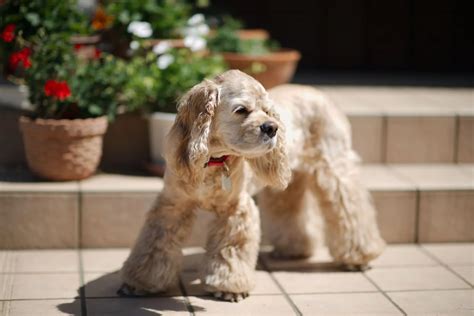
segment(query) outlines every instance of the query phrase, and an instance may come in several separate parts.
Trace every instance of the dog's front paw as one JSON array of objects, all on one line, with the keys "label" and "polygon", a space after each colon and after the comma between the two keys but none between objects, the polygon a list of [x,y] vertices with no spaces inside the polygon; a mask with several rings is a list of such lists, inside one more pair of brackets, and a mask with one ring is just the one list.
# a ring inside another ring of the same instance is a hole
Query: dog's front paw
[{"label": "dog's front paw", "polygon": [[238,302],[248,297],[249,295],[250,294],[246,292],[242,293],[222,292],[218,291],[220,292],[215,292],[213,293],[214,297],[224,301],[237,302]]}]

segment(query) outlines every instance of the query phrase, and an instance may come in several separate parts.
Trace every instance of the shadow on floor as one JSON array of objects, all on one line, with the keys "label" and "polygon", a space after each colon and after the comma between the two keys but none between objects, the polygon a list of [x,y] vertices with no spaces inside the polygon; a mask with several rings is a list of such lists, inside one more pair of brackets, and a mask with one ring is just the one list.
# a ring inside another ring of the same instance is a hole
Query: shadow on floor
[{"label": "shadow on floor", "polygon": [[[139,297],[119,297],[116,293],[121,284],[119,273],[117,271],[96,277],[91,277],[97,274],[85,274],[85,284],[77,290],[79,297],[75,298],[72,302],[57,305],[58,310],[66,314],[78,316],[84,315],[84,309],[87,309],[89,315],[103,315],[107,314],[122,315],[160,315],[164,313],[172,311],[177,312],[189,312],[186,301],[178,287],[164,293]],[[204,308],[194,305],[193,306],[194,311],[203,311]],[[81,305],[81,310],[76,307]]]},{"label": "shadow on floor", "polygon": [[[57,305],[58,310],[66,314],[78,316],[83,315],[85,307],[89,315],[103,315],[107,314],[122,315],[160,315],[165,312],[174,311],[188,312],[189,308],[183,293],[178,284],[166,292],[147,296],[133,297],[119,297],[116,293],[122,284],[118,270],[106,274],[94,272],[84,272],[84,285],[77,290],[78,296],[73,302]],[[325,258],[320,260],[312,258],[308,259],[284,260],[272,258],[268,252],[262,252],[259,257],[257,270],[266,271],[286,271],[290,272],[301,271],[310,271],[314,273],[341,272],[348,271],[341,266]],[[182,286],[188,290],[188,296],[198,292],[199,297],[206,300],[217,300],[211,295],[205,296],[201,285],[196,280],[203,259],[203,252],[184,255],[183,273],[192,275],[192,278],[181,278]],[[192,305],[193,311],[206,311],[203,307]]]}]

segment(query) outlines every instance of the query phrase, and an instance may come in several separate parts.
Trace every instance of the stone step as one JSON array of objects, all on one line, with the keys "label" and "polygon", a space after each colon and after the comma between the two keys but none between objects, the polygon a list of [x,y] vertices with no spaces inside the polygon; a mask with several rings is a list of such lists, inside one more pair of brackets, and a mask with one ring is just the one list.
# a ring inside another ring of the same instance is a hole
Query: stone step
[{"label": "stone step", "polygon": [[[326,92],[347,114],[352,125],[354,147],[365,163],[474,163],[474,89],[462,88],[449,88],[349,86],[317,86]],[[140,169],[149,158],[147,119],[142,115],[125,114],[120,116],[110,127],[105,137],[102,167],[106,169]],[[22,141],[17,124],[21,106],[22,95],[11,87],[0,91],[0,166],[10,166],[25,163]]]},{"label": "stone step", "polygon": [[[27,172],[23,173],[16,172],[3,175],[0,182],[0,248],[14,249],[21,248],[76,248],[129,247],[136,237],[145,215],[163,186],[162,179],[142,176],[110,174],[99,174],[87,180],[76,182],[53,183],[34,180]],[[474,241],[474,164],[454,165],[367,165],[363,167],[362,175],[366,185],[371,191],[378,213],[378,219],[383,236],[390,243]],[[201,211],[187,246],[202,246],[211,215]],[[264,223],[263,227],[269,227],[270,223]],[[317,208],[313,201],[312,208]]]},{"label": "stone step", "polygon": [[354,147],[366,163],[474,163],[474,89],[463,88],[386,87],[322,86],[321,90],[325,91],[348,116],[352,126]]}]

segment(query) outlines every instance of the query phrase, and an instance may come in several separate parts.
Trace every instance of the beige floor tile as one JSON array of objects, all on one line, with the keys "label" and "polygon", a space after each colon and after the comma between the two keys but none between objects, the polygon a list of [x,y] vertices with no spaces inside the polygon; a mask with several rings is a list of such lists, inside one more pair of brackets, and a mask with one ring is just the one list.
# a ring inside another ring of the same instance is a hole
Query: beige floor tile
[{"label": "beige floor tile", "polygon": [[37,315],[48,316],[73,315],[77,316],[81,315],[81,307],[79,299],[72,299],[68,300],[27,300],[11,301],[7,303],[9,310],[8,316],[30,316]]},{"label": "beige floor tile", "polygon": [[155,193],[118,193],[84,193],[82,203],[82,237],[81,246],[88,248],[115,247],[130,247],[136,239],[145,219],[145,216],[151,207],[157,196]]},{"label": "beige floor tile", "polygon": [[474,116],[462,116],[458,118],[458,134],[457,157],[457,162],[462,163],[474,163]]},{"label": "beige floor tile", "polygon": [[66,193],[30,194],[0,193],[0,229],[0,248],[6,249],[31,248],[72,248],[77,247],[78,237],[78,223],[77,219],[78,215],[78,200],[76,194]]},{"label": "beige floor tile", "polygon": [[13,279],[14,275],[10,274],[0,274],[0,300],[7,300],[12,298]]},{"label": "beige floor tile", "polygon": [[470,287],[466,283],[444,267],[437,266],[433,267],[426,266],[424,267],[411,267],[389,268],[376,268],[371,270],[366,273],[368,277],[372,280],[384,291],[413,290],[430,290],[453,289],[461,289]]},{"label": "beige floor tile", "polygon": [[275,277],[282,286],[285,291],[290,294],[315,293],[326,293],[349,292],[366,292],[377,291],[377,290],[370,281],[366,279],[362,273],[356,272],[334,272],[320,271],[318,272],[273,272]]},{"label": "beige floor tile", "polygon": [[399,245],[389,245],[384,251],[378,258],[371,262],[371,265],[375,267],[394,266],[430,266],[439,265],[436,261],[419,249],[419,246],[415,245],[407,244],[401,244]]},{"label": "beige floor tile", "polygon": [[424,190],[438,190],[436,191],[445,190],[445,191],[452,190],[470,190],[474,189],[474,183],[472,180],[472,176],[465,172],[465,166],[452,164],[402,164],[394,164],[390,167],[398,173],[398,174],[412,183],[418,188]]},{"label": "beige floor tile", "polygon": [[216,300],[210,297],[190,297],[191,303],[197,315],[234,315],[238,316],[247,315],[273,315],[271,316],[285,315],[285,316],[294,314],[292,308],[282,295],[263,296],[259,295],[250,295],[249,297],[238,303],[232,303]]},{"label": "beige floor tile", "polygon": [[371,116],[353,115],[349,117],[352,130],[352,139],[353,147],[357,153],[361,156],[362,160],[367,163],[382,163],[384,158],[383,155],[384,142],[383,135],[383,124],[384,118],[381,116]]},{"label": "beige floor tile", "polygon": [[42,181],[35,178],[31,177],[31,179],[21,179],[25,181],[7,181],[0,181],[0,193],[35,193],[39,192],[46,193],[61,193],[59,192],[68,193],[66,192],[78,194],[79,189],[79,185],[77,181],[56,182],[50,181]]},{"label": "beige floor tile", "polygon": [[99,174],[80,182],[80,187],[82,192],[111,192],[115,193],[122,192],[148,192],[157,193],[161,191],[163,187],[163,179],[156,177],[134,176],[129,175],[107,174]]},{"label": "beige floor tile", "polygon": [[86,272],[111,272],[115,271],[120,270],[124,262],[127,258],[131,249],[125,248],[123,249],[82,249],[82,256],[83,270]]},{"label": "beige floor tile", "polygon": [[[254,289],[249,293],[254,294],[264,295],[267,294],[282,294],[278,287],[272,279],[269,273],[265,271],[256,271],[256,280],[255,278],[256,285]],[[181,275],[182,281],[186,289],[187,295],[196,296],[200,296],[209,295],[209,293],[205,291],[201,283],[200,276],[199,272],[183,272]]]},{"label": "beige floor tile", "polygon": [[78,252],[75,250],[20,250],[18,251],[11,251],[11,258],[12,262],[9,272],[23,273],[24,272],[79,272],[79,262]]},{"label": "beige floor tile", "polygon": [[461,190],[459,191],[445,191],[421,192],[420,196],[419,213],[419,242],[457,242],[470,241],[474,240],[474,190]]},{"label": "beige floor tile", "polygon": [[375,207],[377,211],[377,220],[381,234],[385,241],[389,243],[413,243],[416,239],[417,193],[414,191],[372,191],[372,195]]},{"label": "beige floor tile", "polygon": [[451,291],[421,291],[399,292],[388,293],[389,296],[409,315],[472,315],[474,307],[474,290],[453,290]]},{"label": "beige floor tile", "polygon": [[416,186],[412,182],[402,176],[394,170],[389,166],[381,164],[372,164],[368,165],[364,165],[361,170],[361,178],[366,186],[369,190],[377,192],[381,192],[388,191],[388,192],[399,191],[403,192],[410,191],[416,191]]},{"label": "beige floor tile", "polygon": [[455,116],[427,116],[421,117],[405,116],[389,116],[387,119],[387,135],[386,156],[387,162],[392,163],[450,163],[454,161],[455,127]]},{"label": "beige floor tile", "polygon": [[137,316],[164,315],[189,315],[184,298],[180,297],[153,297],[151,298],[141,298],[119,299],[115,298],[99,299],[87,299],[87,314],[90,316],[103,316],[107,315],[128,316],[132,315]]},{"label": "beige floor tile", "polygon": [[474,243],[443,243],[441,244],[423,244],[422,247],[424,248],[443,262],[450,265],[453,264],[459,265],[460,264],[467,264],[471,265],[474,264]]},{"label": "beige floor tile", "polygon": [[329,252],[328,248],[324,247],[320,247],[315,250],[315,254],[311,257],[307,259],[288,260],[282,259],[276,259],[272,258],[268,252],[261,253],[261,258],[265,263],[268,268],[272,271],[301,270],[311,270],[332,271],[338,267],[334,262]]},{"label": "beige floor tile", "polygon": [[[84,276],[85,287],[86,297],[90,298],[105,297],[115,297],[119,295],[115,294],[122,284],[122,282],[120,275],[117,271],[113,273],[85,273]],[[158,294],[160,295],[167,296],[180,296],[181,292],[179,288],[179,284],[177,281],[176,284],[170,287],[170,289],[163,293]]]},{"label": "beige floor tile", "polygon": [[389,300],[379,293],[350,293],[348,294],[322,294],[300,295],[291,295],[291,298],[303,315],[403,315]]},{"label": "beige floor tile", "polygon": [[13,263],[12,260],[13,262],[11,251],[5,250],[0,250],[0,272],[11,271]]},{"label": "beige floor tile", "polygon": [[12,274],[13,281],[12,282],[11,299],[34,299],[73,298],[79,295],[78,292],[80,283],[79,278],[79,274],[68,273],[58,274],[51,274]]},{"label": "beige floor tile", "polygon": [[469,282],[473,287],[474,285],[474,265],[470,265],[472,266],[451,266],[450,268],[454,270],[457,273],[464,279]]}]

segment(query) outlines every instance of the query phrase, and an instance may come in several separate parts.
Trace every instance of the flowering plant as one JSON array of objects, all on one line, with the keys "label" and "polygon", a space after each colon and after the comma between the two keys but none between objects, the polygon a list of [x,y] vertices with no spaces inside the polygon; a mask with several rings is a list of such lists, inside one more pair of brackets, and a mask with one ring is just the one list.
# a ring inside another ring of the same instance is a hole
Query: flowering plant
[{"label": "flowering plant", "polygon": [[34,46],[44,41],[45,36],[58,33],[83,34],[89,31],[87,25],[87,20],[85,16],[77,10],[76,0],[52,0],[42,1],[20,0],[8,0],[0,6],[0,56],[3,56],[2,61],[2,65],[4,72],[11,73],[17,73],[32,66],[31,65],[30,54]]},{"label": "flowering plant", "polygon": [[87,118],[105,115],[112,119],[117,112],[118,104],[118,96],[126,81],[125,66],[124,62],[116,59],[112,56],[105,53],[98,54],[96,58],[91,60],[80,59],[74,52],[74,48],[64,34],[53,34],[41,45],[36,46],[34,51],[31,55],[31,67],[27,69],[25,79],[27,85],[29,89],[29,100],[34,110],[33,116],[42,118],[63,119]]},{"label": "flowering plant", "polygon": [[180,31],[185,25],[191,9],[185,0],[131,0],[115,1],[111,0],[106,3],[105,10],[106,14],[113,17],[112,27],[122,31],[126,31],[130,37],[137,38],[176,38],[180,37]]},{"label": "flowering plant", "polygon": [[176,101],[183,93],[207,77],[212,77],[226,70],[222,57],[218,55],[207,55],[202,52],[195,52],[186,48],[171,48],[166,42],[162,42],[155,46],[152,52],[148,52],[144,56],[138,55],[131,60],[127,67],[127,82],[123,91],[123,98],[122,102],[132,109],[143,108],[148,111],[154,112],[156,111],[176,113]]}]

